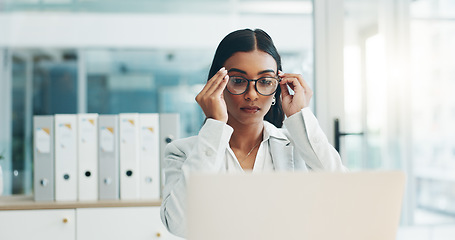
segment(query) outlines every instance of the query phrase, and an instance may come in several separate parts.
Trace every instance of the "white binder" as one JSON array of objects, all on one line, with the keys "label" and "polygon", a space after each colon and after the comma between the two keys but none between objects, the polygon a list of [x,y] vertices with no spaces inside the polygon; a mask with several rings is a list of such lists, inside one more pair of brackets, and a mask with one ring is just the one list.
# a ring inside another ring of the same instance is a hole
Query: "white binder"
[{"label": "white binder", "polygon": [[78,114],[78,181],[78,198],[80,201],[91,200],[98,200],[98,114]]},{"label": "white binder", "polygon": [[99,176],[98,181],[99,191],[98,198],[101,200],[114,200],[119,199],[119,168],[118,135],[119,134],[118,119],[118,115],[100,115],[98,119],[98,148]]},{"label": "white binder", "polygon": [[159,114],[140,114],[140,122],[139,126],[140,132],[140,193],[140,199],[160,199],[160,164],[159,157],[160,159],[159,146]]},{"label": "white binder", "polygon": [[[167,144],[179,138],[180,138],[180,118],[178,113],[162,113],[159,115],[160,121],[159,119],[160,125],[160,132],[159,136],[160,140],[159,142],[160,148],[160,163],[163,167],[164,156],[164,152]],[[162,191],[165,176],[164,175],[164,170],[161,170],[161,189]]]},{"label": "white binder", "polygon": [[54,116],[34,116],[34,132],[33,136],[34,148],[34,197],[35,201],[54,201],[54,126]]},{"label": "white binder", "polygon": [[77,118],[75,114],[56,114],[54,118],[55,128],[55,201],[77,201],[77,122]]},{"label": "white binder", "polygon": [[120,132],[119,131],[120,140],[120,199],[140,199],[139,190],[139,182],[140,178],[139,167],[139,113],[121,113],[119,116],[119,122]]}]

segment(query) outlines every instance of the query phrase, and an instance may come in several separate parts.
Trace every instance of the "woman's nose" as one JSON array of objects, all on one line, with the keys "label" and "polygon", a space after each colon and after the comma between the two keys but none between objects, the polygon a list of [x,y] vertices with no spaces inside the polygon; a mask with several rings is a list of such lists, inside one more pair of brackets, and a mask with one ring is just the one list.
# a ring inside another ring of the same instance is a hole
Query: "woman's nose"
[{"label": "woman's nose", "polygon": [[252,101],[257,100],[258,96],[258,92],[257,92],[255,87],[255,83],[254,81],[250,81],[247,90],[244,95],[244,96],[246,100],[250,100]]}]

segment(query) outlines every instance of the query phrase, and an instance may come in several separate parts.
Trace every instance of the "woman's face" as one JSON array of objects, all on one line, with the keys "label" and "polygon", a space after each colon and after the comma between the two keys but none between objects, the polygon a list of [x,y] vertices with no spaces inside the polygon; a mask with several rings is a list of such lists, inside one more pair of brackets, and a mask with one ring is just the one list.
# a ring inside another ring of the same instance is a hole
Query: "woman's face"
[{"label": "woman's face", "polygon": [[[270,108],[273,100],[273,95],[268,96],[264,96],[258,93],[255,89],[255,82],[250,82],[248,89],[246,92],[240,95],[234,95],[230,93],[225,89],[223,94],[227,106],[228,116],[228,122],[230,125],[239,124],[245,124],[245,125],[262,123],[264,117]],[[228,76],[241,76],[250,79],[257,79],[261,77],[275,77],[277,74],[277,64],[274,58],[267,53],[258,50],[254,50],[249,52],[238,52],[227,59],[224,66],[228,71]]]}]

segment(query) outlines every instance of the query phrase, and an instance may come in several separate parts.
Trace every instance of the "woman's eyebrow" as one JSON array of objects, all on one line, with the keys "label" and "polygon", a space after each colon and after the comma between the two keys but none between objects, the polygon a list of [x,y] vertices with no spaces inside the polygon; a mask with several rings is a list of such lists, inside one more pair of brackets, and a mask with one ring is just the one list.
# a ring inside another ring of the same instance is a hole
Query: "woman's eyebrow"
[{"label": "woman's eyebrow", "polygon": [[257,74],[260,75],[266,73],[275,73],[275,71],[271,69],[269,69],[261,71]]},{"label": "woman's eyebrow", "polygon": [[[247,73],[247,72],[236,68],[232,68],[227,71],[229,72],[238,72],[246,75]],[[259,75],[266,73],[275,73],[275,71],[271,69],[268,69],[258,72],[258,76]]]},{"label": "woman's eyebrow", "polygon": [[232,68],[227,71],[229,72],[238,72],[243,74],[247,74],[246,71],[241,70],[236,68]]}]

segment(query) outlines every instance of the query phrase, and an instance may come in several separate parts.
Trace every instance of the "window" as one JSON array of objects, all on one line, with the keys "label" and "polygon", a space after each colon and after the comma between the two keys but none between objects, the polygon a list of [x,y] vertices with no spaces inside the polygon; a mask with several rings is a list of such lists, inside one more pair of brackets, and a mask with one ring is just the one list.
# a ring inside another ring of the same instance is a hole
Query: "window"
[{"label": "window", "polygon": [[455,40],[455,3],[451,1],[426,1],[422,0],[414,2],[411,6],[410,35],[410,43],[412,91],[411,99],[412,103],[412,148],[416,181],[416,207],[422,211],[440,215],[439,219],[429,219],[417,214],[416,222],[423,224],[446,223],[455,223],[455,180],[454,176],[455,168],[455,117],[455,99],[452,92],[455,88],[455,69],[452,63],[455,62],[455,48],[453,44]]},{"label": "window", "polygon": [[[455,149],[454,140],[455,102],[452,92],[455,88],[455,69],[452,64],[455,60],[455,23],[454,19],[455,5],[452,1],[436,0],[398,1],[390,2],[373,0],[369,1],[345,0],[345,88],[346,132],[364,132],[364,136],[347,136],[344,140],[343,158],[351,169],[399,169],[406,172],[408,179],[402,214],[402,227],[411,225],[422,231],[429,230],[428,238],[423,237],[418,239],[445,239],[446,233],[454,231],[455,216],[454,193]],[[404,233],[397,239],[408,239]]]}]

